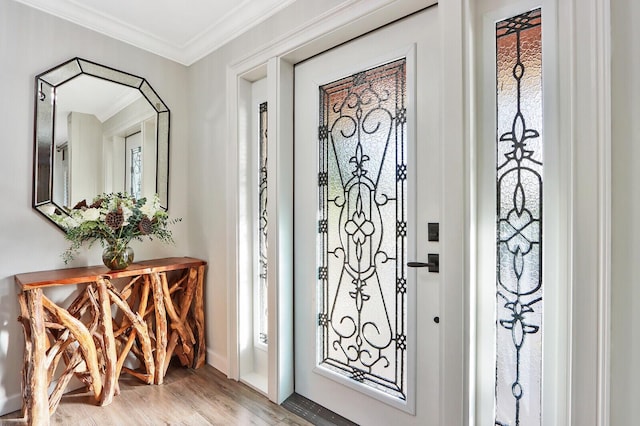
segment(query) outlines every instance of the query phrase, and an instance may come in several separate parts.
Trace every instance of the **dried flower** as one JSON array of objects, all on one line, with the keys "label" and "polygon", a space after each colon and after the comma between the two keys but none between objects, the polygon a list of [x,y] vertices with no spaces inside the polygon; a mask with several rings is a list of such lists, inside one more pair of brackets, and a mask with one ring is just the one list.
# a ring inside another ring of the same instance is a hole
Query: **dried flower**
[{"label": "dried flower", "polygon": [[151,220],[145,215],[143,215],[138,225],[139,230],[142,235],[146,235],[150,234],[153,230],[153,224]]},{"label": "dried flower", "polygon": [[120,212],[116,211],[111,211],[107,213],[105,217],[105,221],[106,225],[110,227],[111,229],[116,230],[120,228],[124,223],[124,217],[120,209]]},{"label": "dried flower", "polygon": [[75,205],[73,209],[77,210],[85,208],[87,208],[87,204],[86,200],[82,200]]},{"label": "dried flower", "polygon": [[66,239],[71,240],[71,245],[62,255],[66,263],[74,258],[85,241],[90,246],[98,240],[103,247],[110,246],[126,247],[133,238],[142,241],[144,236],[150,239],[154,237],[166,243],[173,243],[172,233],[168,230],[168,225],[178,222],[182,219],[169,219],[168,213],[161,207],[157,194],[150,201],[145,198],[137,199],[125,193],[106,193],[97,196],[89,206],[85,199],[76,205],[73,209],[63,214],[55,214],[51,216],[66,232]]}]

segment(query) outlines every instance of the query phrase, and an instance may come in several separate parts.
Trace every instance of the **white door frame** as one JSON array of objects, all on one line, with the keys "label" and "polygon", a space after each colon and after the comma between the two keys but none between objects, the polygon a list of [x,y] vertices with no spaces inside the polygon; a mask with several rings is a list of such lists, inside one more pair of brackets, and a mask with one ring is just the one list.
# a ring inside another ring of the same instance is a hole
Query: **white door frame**
[{"label": "white door frame", "polygon": [[[269,364],[268,397],[279,404],[293,392],[292,266],[290,261],[292,251],[292,207],[290,195],[292,156],[292,64],[421,9],[429,4],[418,0],[350,0],[297,31],[271,43],[252,55],[228,67],[227,72],[227,90],[229,150],[227,156],[227,188],[230,199],[227,209],[228,217],[234,221],[227,234],[227,243],[231,255],[227,265],[228,299],[228,377],[239,380],[238,315],[238,253],[239,241],[238,226],[240,215],[237,198],[241,180],[238,171],[239,152],[242,139],[239,129],[239,80],[249,78],[254,70],[267,64],[268,103],[276,107],[269,109],[270,164],[279,164],[274,186],[269,191],[269,198],[278,200],[269,204],[269,217],[277,218],[274,225],[270,220],[269,259],[281,259],[270,267],[269,290]],[[454,423],[461,423],[463,414],[464,361],[461,356],[454,371],[459,372],[459,378],[447,379],[447,391],[453,397],[443,399],[458,407],[453,411],[461,415]],[[461,112],[462,90],[461,80],[446,82],[461,95],[447,102],[447,108],[454,112],[448,116],[449,121],[462,116]],[[448,49],[455,49],[455,42],[461,42],[461,34],[453,29],[462,27],[460,22],[446,24],[442,22],[441,29],[448,37]],[[452,2],[447,2],[439,7],[440,16],[461,17],[461,9]],[[454,261],[454,256],[461,257],[463,240],[460,240],[459,252],[454,255],[455,246],[443,247],[443,255]],[[459,297],[460,306],[443,308],[443,314],[452,317],[462,309],[463,297]],[[464,322],[462,318],[458,321],[447,321],[447,327],[456,327],[455,332],[462,336]],[[464,276],[462,271],[448,291],[455,289],[462,294]],[[464,342],[461,338],[454,353],[464,354]],[[460,189],[464,186],[461,176],[456,175],[452,182],[458,182]],[[454,139],[459,142],[458,152],[462,152],[462,137]],[[446,62],[462,61],[460,56]],[[453,128],[462,129],[460,120]],[[454,66],[461,71],[461,62]],[[460,235],[464,235],[464,229],[459,229]],[[457,362],[449,356],[448,362]],[[462,155],[459,162],[462,169]],[[461,52],[461,44],[456,50]]]},{"label": "white door frame", "polygon": [[[566,224],[570,231],[569,255],[570,315],[570,395],[566,395],[567,420],[576,425],[608,425],[610,280],[610,57],[609,0],[570,0],[557,2],[560,60],[558,66],[561,91],[558,109],[566,120],[558,132],[571,145],[569,158],[563,160],[563,166],[568,167],[566,184],[570,206]],[[443,58],[443,128],[454,129],[445,134],[444,155],[457,159],[459,166],[448,169],[444,177],[445,187],[444,207],[451,203],[459,203],[454,194],[463,194],[465,210],[449,220],[444,230],[456,242],[442,247],[442,262],[455,262],[459,272],[446,278],[449,284],[442,289],[454,295],[444,300],[458,300],[455,305],[443,306],[444,333],[459,333],[461,339],[442,349],[449,355],[442,360],[457,367],[442,369],[458,373],[443,380],[443,413],[455,413],[454,418],[442,418],[442,424],[475,424],[475,363],[473,318],[474,288],[473,258],[475,189],[472,175],[475,169],[473,89],[472,0],[446,0],[439,5]],[[272,144],[283,145],[277,160],[281,165],[291,161],[287,151],[290,110],[285,96],[291,64],[424,7],[424,2],[416,0],[349,0],[308,24],[261,47],[227,68],[228,145],[227,158],[228,229],[226,242],[230,254],[226,269],[228,288],[228,340],[227,373],[230,378],[239,379],[237,286],[238,268],[238,148],[238,81],[257,67],[268,65],[269,105],[277,105],[281,100],[283,111],[270,108],[270,127],[282,132],[279,139],[270,138]],[[269,299],[277,309],[270,309],[270,367],[278,369],[269,378],[269,399],[281,403],[293,390],[292,364],[284,362],[292,351],[291,306],[288,258],[283,257],[274,276],[280,277],[270,289]],[[286,250],[291,235],[284,229],[271,229]]]},{"label": "white door frame", "polygon": [[563,33],[574,48],[565,50],[571,72],[565,84],[571,88],[570,98],[572,157],[572,214],[570,224],[572,228],[572,296],[571,413],[571,425],[609,425],[610,345],[611,269],[611,57],[610,0],[573,0],[565,2],[559,1],[561,18],[566,18],[570,25]]},{"label": "white door frame", "polygon": [[[472,348],[469,331],[471,298],[470,287],[471,270],[470,241],[471,232],[470,199],[470,186],[467,174],[460,171],[469,170],[469,134],[468,117],[465,110],[465,92],[467,76],[464,49],[467,32],[466,0],[453,1],[447,0],[438,4],[442,46],[441,132],[442,157],[447,159],[447,166],[442,174],[442,212],[451,212],[463,205],[463,211],[453,215],[442,221],[442,241],[440,261],[443,265],[442,270],[448,271],[450,275],[441,277],[442,320],[441,373],[446,372],[447,377],[441,377],[442,394],[441,425],[461,425],[470,424],[470,371]],[[443,337],[447,335],[460,336],[459,340]]]}]

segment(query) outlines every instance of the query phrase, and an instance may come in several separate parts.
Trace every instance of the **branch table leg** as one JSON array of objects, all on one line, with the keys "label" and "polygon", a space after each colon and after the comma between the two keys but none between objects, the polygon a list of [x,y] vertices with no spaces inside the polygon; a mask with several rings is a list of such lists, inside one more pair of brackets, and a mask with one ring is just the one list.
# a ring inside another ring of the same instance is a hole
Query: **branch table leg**
[{"label": "branch table leg", "polygon": [[71,333],[77,341],[83,355],[91,380],[91,385],[96,400],[100,401],[103,388],[96,348],[92,335],[84,324],[70,314],[64,309],[59,307],[49,300],[46,296],[42,296],[42,304],[46,309],[57,317],[61,324],[68,328]]},{"label": "branch table leg", "polygon": [[158,273],[150,273],[151,278],[154,302],[156,326],[156,351],[155,358],[156,362],[155,373],[155,384],[162,384],[165,370],[166,355],[167,347],[167,319],[163,297],[162,283]]},{"label": "branch table leg", "polygon": [[26,410],[25,415],[29,424],[34,425],[49,425],[48,380],[46,364],[46,334],[44,320],[43,297],[43,293],[41,289],[34,289],[25,292],[27,306],[30,316],[31,351],[27,354],[30,358],[28,361],[29,367],[25,376],[26,382],[26,387],[22,391],[29,394],[24,395],[26,401]]},{"label": "branch table leg", "polygon": [[[109,285],[108,289],[111,301],[115,303],[129,320],[133,328],[117,362],[116,377],[120,377],[120,372],[124,369],[123,365],[129,350],[132,348],[134,340],[139,340],[146,372],[144,381],[148,384],[153,384],[155,375],[155,366],[147,324],[143,319],[140,314],[132,311],[130,306],[122,299],[116,289]],[[149,290],[149,284],[146,279],[142,293],[143,297],[140,303],[140,311],[145,311],[146,307]],[[138,375],[135,377],[142,377],[142,375]],[[124,371],[132,371],[128,369]]]},{"label": "branch table leg", "polygon": [[100,324],[101,332],[104,343],[104,347],[105,353],[103,353],[104,361],[104,377],[103,390],[100,400],[100,405],[105,406],[111,403],[117,387],[117,357],[112,322],[111,301],[107,289],[107,283],[104,277],[100,277],[96,283],[98,293],[101,319]]},{"label": "branch table leg", "polygon": [[[197,284],[197,269],[190,267],[185,276],[180,281],[186,280],[186,287],[183,292],[180,302],[180,315],[179,319],[180,323],[184,325],[188,332],[190,337],[191,348],[189,352],[190,358],[183,353],[182,356],[185,360],[181,359],[183,365],[191,367],[193,364],[193,356],[195,341],[192,330],[192,324],[189,323],[190,318],[191,307]],[[173,354],[178,341],[178,334],[174,331],[171,335],[168,346],[167,353],[169,357],[172,353]],[[168,366],[165,366],[165,373]]]},{"label": "branch table leg", "polygon": [[205,268],[203,264],[197,268],[197,284],[195,298],[193,307],[197,334],[196,351],[194,357],[194,361],[193,368],[199,368],[203,366],[205,362],[206,347],[205,342],[204,299],[204,272]]}]

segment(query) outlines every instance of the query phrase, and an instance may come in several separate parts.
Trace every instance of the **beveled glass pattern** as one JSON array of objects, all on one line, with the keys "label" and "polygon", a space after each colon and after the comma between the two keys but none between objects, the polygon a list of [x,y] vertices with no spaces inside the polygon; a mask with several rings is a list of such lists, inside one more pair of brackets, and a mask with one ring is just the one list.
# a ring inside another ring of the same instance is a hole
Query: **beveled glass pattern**
[{"label": "beveled glass pattern", "polygon": [[74,58],[38,76],[39,79],[49,85],[54,87],[64,83],[82,73],[82,69],[79,62],[78,58]]},{"label": "beveled glass pattern", "polygon": [[[142,92],[142,86],[144,82],[148,87],[148,85],[143,78],[105,66],[81,59],[78,60],[83,73],[119,83],[130,87],[139,88]],[[155,107],[154,103],[151,105]]]},{"label": "beveled glass pattern", "polygon": [[268,269],[267,242],[268,226],[267,203],[267,163],[268,158],[267,151],[268,146],[267,131],[267,120],[268,116],[267,103],[266,102],[259,104],[259,129],[260,133],[259,140],[260,147],[259,148],[259,213],[258,219],[259,251],[259,301],[258,338],[261,343],[268,344],[268,305],[267,301],[268,289],[268,282],[267,277]]},{"label": "beveled glass pattern", "polygon": [[497,192],[497,295],[495,425],[541,425],[542,315],[542,227],[543,151],[541,9],[536,9],[496,23],[497,126],[496,178]]},{"label": "beveled glass pattern", "polygon": [[406,138],[406,59],[401,59],[334,81],[319,88],[319,135],[318,310],[318,361],[321,366],[402,400],[406,400],[407,362],[407,347],[414,343],[407,341],[406,227],[407,181]]},{"label": "beveled glass pattern", "polygon": [[140,85],[139,90],[147,100],[154,108],[159,113],[167,112],[169,110],[164,103],[159,97],[152,87],[149,84],[146,80],[143,80]]},{"label": "beveled glass pattern", "polygon": [[48,126],[43,123],[53,123],[54,110],[55,88],[44,81],[37,82],[35,106],[36,112],[35,156],[34,173],[34,196],[33,203],[35,207],[52,201],[52,173],[53,151],[53,126]]},{"label": "beveled glass pattern", "polygon": [[169,145],[170,123],[170,114],[169,110],[164,112],[159,112],[157,116],[157,160],[156,183],[156,190],[161,202],[161,206],[166,209],[168,205],[169,193],[169,158],[170,154]]}]

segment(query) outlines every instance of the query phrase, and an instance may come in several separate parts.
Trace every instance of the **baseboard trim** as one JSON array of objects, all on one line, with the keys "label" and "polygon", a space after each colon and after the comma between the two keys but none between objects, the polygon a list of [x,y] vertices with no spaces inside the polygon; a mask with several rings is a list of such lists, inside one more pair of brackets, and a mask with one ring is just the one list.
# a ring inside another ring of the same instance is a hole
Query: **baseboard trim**
[{"label": "baseboard trim", "polygon": [[207,348],[207,364],[213,367],[227,375],[228,375],[228,366],[227,357],[223,356],[209,348]]},{"label": "baseboard trim", "polygon": [[22,405],[22,394],[15,394],[9,396],[3,400],[0,400],[0,416],[16,411],[21,409]]},{"label": "baseboard trim", "polygon": [[[20,410],[21,410],[22,406],[22,394],[15,394],[10,396],[3,401],[0,400],[0,416]],[[84,387],[84,384],[74,377],[65,389],[63,393],[63,397],[68,393]],[[50,383],[47,393],[51,395],[57,384],[57,380],[55,380]],[[0,424],[2,424],[1,420]]]}]

